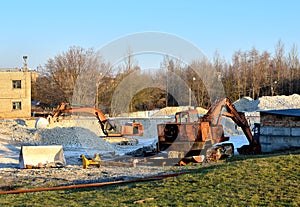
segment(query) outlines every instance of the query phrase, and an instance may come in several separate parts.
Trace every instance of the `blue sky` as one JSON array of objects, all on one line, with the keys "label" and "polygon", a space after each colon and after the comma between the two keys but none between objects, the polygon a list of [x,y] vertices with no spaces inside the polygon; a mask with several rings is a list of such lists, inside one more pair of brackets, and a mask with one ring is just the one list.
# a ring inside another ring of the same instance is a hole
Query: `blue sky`
[{"label": "blue sky", "polygon": [[93,48],[97,50],[110,42],[127,35],[147,31],[163,32],[176,35],[192,43],[200,49],[211,59],[216,50],[229,62],[233,53],[241,49],[242,51],[249,50],[253,47],[257,48],[260,52],[266,50],[272,53],[279,39],[284,43],[287,53],[293,43],[300,47],[300,5],[299,1],[257,0],[247,0],[243,1],[233,0],[220,1],[215,0],[207,1],[196,0],[184,1],[175,0],[127,1],[105,1],[53,0],[49,1],[33,0],[21,1],[12,0],[1,2],[0,11],[1,30],[0,35],[0,68],[9,67],[22,67],[22,55],[28,55],[28,65],[33,69],[40,65],[44,65],[49,58],[68,50],[70,46],[80,46],[84,48]]}]

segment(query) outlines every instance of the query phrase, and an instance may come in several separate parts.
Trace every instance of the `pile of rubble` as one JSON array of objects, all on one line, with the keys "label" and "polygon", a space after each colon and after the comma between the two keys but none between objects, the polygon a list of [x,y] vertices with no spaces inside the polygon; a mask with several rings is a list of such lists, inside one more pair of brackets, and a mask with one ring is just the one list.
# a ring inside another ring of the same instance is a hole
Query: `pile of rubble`
[{"label": "pile of rubble", "polygon": [[6,120],[0,120],[0,134],[2,139],[6,139],[18,145],[23,144],[34,145],[35,143],[33,138],[36,131],[33,127],[28,127],[25,120],[19,119],[12,120],[8,119],[4,119]]},{"label": "pile of rubble", "polygon": [[85,128],[79,127],[57,127],[55,128],[50,128],[40,129],[36,131],[34,139],[38,145],[43,145],[41,144],[48,145],[63,145],[65,150],[80,149],[85,149],[98,152],[115,152],[114,146],[102,139],[94,133],[89,130]]},{"label": "pile of rubble", "polygon": [[[176,111],[177,112],[188,110],[192,108],[194,108],[195,107],[187,106],[181,106],[177,107],[166,107],[160,110],[151,116],[154,117],[164,117],[168,116],[175,115]],[[196,107],[196,111],[197,110],[199,114],[203,114],[207,113],[207,109],[205,109],[201,107]]]},{"label": "pile of rubble", "polygon": [[244,97],[240,99],[233,103],[238,111],[250,112],[264,110],[270,110],[285,109],[300,108],[300,95],[296,94],[292,94],[294,95],[287,96],[283,95],[279,96],[264,96],[259,98],[255,100],[249,97]]},{"label": "pile of rubble", "polygon": [[75,154],[78,156],[76,152],[83,153],[90,155],[94,155],[96,152],[102,154],[114,154],[116,150],[114,146],[102,139],[96,134],[92,131],[88,129],[81,126],[76,126],[76,122],[72,120],[64,120],[58,123],[51,124],[47,127],[39,129],[35,129],[34,126],[35,120],[24,120],[20,119],[12,120],[7,119],[0,121],[0,132],[1,138],[18,147],[25,145],[62,145],[65,151],[70,151],[69,154]]}]

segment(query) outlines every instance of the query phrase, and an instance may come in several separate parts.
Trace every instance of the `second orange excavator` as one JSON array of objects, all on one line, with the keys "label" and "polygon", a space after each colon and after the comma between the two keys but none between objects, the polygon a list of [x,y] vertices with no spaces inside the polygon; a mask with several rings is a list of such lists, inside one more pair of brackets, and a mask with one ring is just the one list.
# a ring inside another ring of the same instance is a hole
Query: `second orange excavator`
[{"label": "second orange excavator", "polygon": [[121,131],[117,131],[117,127],[110,122],[103,113],[99,109],[91,107],[83,106],[71,106],[65,103],[61,103],[52,113],[48,120],[49,123],[59,121],[59,117],[64,114],[73,113],[84,113],[93,114],[98,120],[101,130],[104,135],[102,138],[109,142],[114,144],[127,145],[133,145],[138,143],[137,139],[125,137],[123,136],[142,136],[144,131],[143,125],[139,122],[129,122],[121,126]]}]

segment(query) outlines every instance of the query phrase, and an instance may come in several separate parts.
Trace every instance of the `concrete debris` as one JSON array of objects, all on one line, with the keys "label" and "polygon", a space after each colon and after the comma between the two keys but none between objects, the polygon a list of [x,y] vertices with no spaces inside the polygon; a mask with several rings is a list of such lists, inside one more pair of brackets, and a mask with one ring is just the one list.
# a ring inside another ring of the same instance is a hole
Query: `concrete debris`
[{"label": "concrete debris", "polygon": [[[192,107],[188,106],[181,106],[177,107],[167,107],[160,110],[151,116],[154,117],[162,117],[174,115],[177,112],[184,111],[189,109]],[[203,114],[207,113],[207,109],[205,109],[201,107],[196,107],[196,110],[197,108],[199,114]]]},{"label": "concrete debris", "polygon": [[94,150],[104,152],[112,152],[116,150],[112,145],[100,138],[95,134],[87,129],[79,127],[60,128],[56,127],[58,128],[36,130],[35,139],[38,144],[51,145],[55,144],[56,145],[63,145],[65,149],[80,148],[89,150]]},{"label": "concrete debris", "polygon": [[244,97],[234,102],[235,108],[239,111],[249,112],[261,110],[268,110],[285,109],[300,108],[300,95],[296,94],[292,94],[294,95],[287,96],[283,95],[279,96],[264,96],[259,98],[255,100],[249,97]]},{"label": "concrete debris", "polygon": [[[15,120],[6,120],[0,120],[0,138],[10,144],[14,145],[16,150],[20,150],[21,146],[53,145],[61,145],[64,147],[64,151],[68,151],[72,153],[77,152],[86,154],[91,156],[96,153],[107,154],[114,154],[116,150],[116,147],[102,139],[96,134],[92,131],[86,128],[80,126],[76,126],[73,120],[64,120],[58,123],[53,124],[41,129],[35,129],[35,120],[23,120],[22,124],[18,124],[22,122]],[[77,158],[73,160],[71,163],[77,162]]]}]

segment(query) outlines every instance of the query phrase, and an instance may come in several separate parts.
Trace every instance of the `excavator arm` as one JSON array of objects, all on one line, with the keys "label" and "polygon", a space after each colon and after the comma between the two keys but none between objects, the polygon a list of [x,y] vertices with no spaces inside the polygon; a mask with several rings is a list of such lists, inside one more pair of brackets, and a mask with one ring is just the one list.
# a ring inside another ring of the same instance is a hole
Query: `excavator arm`
[{"label": "excavator arm", "polygon": [[257,154],[261,153],[261,147],[259,141],[260,140],[254,139],[254,138],[251,132],[250,126],[249,125],[244,113],[240,112],[237,111],[234,106],[231,102],[229,98],[225,98],[226,108],[228,112],[222,113],[226,116],[229,117],[240,127],[241,127],[249,143],[249,145],[245,145],[240,148],[237,149],[240,154]]},{"label": "excavator arm", "polygon": [[52,119],[56,120],[57,122],[58,117],[62,115],[64,113],[74,113],[78,112],[81,113],[85,113],[94,114],[96,118],[97,118],[101,128],[102,132],[107,136],[108,136],[108,131],[114,130],[115,128],[108,120],[105,116],[99,109],[90,107],[70,107],[65,103],[61,103],[52,113]]},{"label": "excavator arm", "polygon": [[[222,116],[225,116],[230,118],[240,127],[241,127],[249,143],[249,145],[245,145],[240,148],[238,148],[238,152],[241,154],[257,154],[261,153],[261,147],[259,141],[253,137],[250,127],[244,113],[240,112],[237,111],[232,103],[228,97],[225,98],[217,101],[211,107],[205,116],[201,118],[204,121],[208,121],[213,125],[219,125],[221,120]],[[222,110],[225,106],[226,112],[222,112]]]}]

